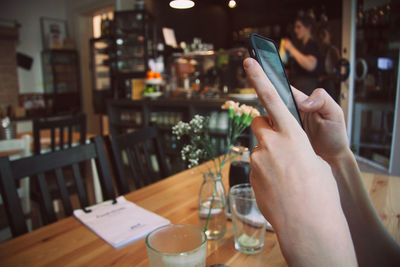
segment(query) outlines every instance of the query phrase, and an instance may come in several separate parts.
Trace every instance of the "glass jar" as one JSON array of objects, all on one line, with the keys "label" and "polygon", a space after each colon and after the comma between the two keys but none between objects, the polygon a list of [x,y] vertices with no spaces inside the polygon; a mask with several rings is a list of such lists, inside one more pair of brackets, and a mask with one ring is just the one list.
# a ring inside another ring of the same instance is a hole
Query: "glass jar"
[{"label": "glass jar", "polygon": [[[246,183],[250,183],[249,181],[249,177],[251,169],[250,162],[250,153],[248,148],[243,146],[233,146],[230,151],[230,163],[231,161],[229,172],[229,189],[235,185],[240,184]],[[226,209],[226,214],[228,218],[231,218],[231,214],[229,202],[229,196],[228,199],[228,203]]]},{"label": "glass jar", "polygon": [[237,184],[245,183],[249,183],[249,175],[251,170],[250,161],[250,153],[247,147],[239,146],[233,146],[230,151],[230,161],[231,163],[229,173],[229,188]]},{"label": "glass jar", "polygon": [[220,174],[216,176],[208,174],[203,174],[204,180],[200,190],[199,199],[199,213],[200,225],[204,230],[208,240],[218,239],[223,237],[226,231],[226,216],[225,212],[226,202],[226,196],[225,189],[222,183]]}]

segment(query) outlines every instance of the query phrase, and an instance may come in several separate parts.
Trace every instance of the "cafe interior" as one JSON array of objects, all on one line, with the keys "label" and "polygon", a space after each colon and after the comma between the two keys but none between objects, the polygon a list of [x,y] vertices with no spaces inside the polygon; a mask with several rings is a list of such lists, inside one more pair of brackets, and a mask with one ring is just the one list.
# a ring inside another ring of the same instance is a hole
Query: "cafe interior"
[{"label": "cafe interior", "polygon": [[[316,86],[325,89],[343,111],[349,146],[360,168],[365,187],[380,218],[395,240],[400,243],[399,213],[400,177],[400,60],[399,2],[392,0],[282,0],[278,1],[246,0],[5,0],[0,2],[0,196],[0,266],[83,265],[184,266],[286,266],[286,262],[271,224],[261,215],[254,201],[239,205],[241,198],[235,199],[236,186],[249,183],[250,155],[258,143],[249,125],[254,116],[269,115],[244,73],[243,60],[249,56],[250,34],[255,33],[274,41],[289,83],[295,80],[295,57],[283,48],[287,39],[297,46],[296,18],[305,17],[312,21],[311,38],[318,52],[318,75],[314,77]],[[175,251],[162,250],[174,245],[173,237],[183,233],[192,238]],[[253,205],[250,212],[240,214]]]}]

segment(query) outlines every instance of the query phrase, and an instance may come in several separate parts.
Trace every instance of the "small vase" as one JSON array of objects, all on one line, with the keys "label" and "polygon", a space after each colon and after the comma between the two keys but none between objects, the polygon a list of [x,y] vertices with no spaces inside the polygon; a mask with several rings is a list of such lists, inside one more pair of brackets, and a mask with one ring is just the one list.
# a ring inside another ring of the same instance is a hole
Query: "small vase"
[{"label": "small vase", "polygon": [[203,228],[207,237],[207,239],[211,240],[216,239],[223,237],[226,231],[226,216],[225,212],[226,202],[226,196],[224,187],[221,180],[221,176],[216,176],[208,174],[204,174],[204,180],[200,190],[199,199],[199,212],[200,224]]}]

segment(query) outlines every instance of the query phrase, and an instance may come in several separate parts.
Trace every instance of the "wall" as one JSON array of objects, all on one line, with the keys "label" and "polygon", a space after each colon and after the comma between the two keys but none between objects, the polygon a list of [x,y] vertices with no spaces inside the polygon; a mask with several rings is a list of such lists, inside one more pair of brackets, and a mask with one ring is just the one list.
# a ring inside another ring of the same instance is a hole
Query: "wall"
[{"label": "wall", "polygon": [[31,70],[23,70],[22,68],[18,68],[19,93],[43,92],[43,88],[41,62],[42,41],[40,27],[40,17],[48,17],[53,18],[66,19],[66,11],[65,0],[37,0],[33,1],[19,0],[2,0],[0,3],[0,18],[6,19],[17,20],[21,25],[19,32],[19,41],[17,45],[17,51],[28,55],[34,58]]},{"label": "wall", "polygon": [[75,41],[80,57],[80,63],[81,79],[83,111],[87,116],[87,125],[89,133],[100,134],[100,117],[94,113],[92,101],[92,91],[91,72],[89,67],[90,63],[90,59],[89,40],[92,36],[92,15],[97,11],[106,7],[114,6],[116,0],[68,0],[66,9],[67,9],[68,24]]},{"label": "wall", "polygon": [[0,92],[0,106],[17,105],[18,103],[18,86],[16,54],[16,43],[18,36],[18,30],[13,27],[0,27]]}]

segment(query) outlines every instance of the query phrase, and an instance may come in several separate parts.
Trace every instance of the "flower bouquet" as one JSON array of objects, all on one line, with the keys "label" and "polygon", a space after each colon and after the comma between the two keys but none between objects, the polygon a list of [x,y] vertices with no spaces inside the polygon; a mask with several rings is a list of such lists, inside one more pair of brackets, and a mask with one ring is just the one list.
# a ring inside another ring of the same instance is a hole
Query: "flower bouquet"
[{"label": "flower bouquet", "polygon": [[239,103],[232,101],[226,101],[221,108],[227,110],[229,119],[228,130],[226,137],[226,146],[221,157],[217,152],[216,148],[213,144],[210,135],[208,125],[209,118],[203,116],[197,115],[189,122],[183,122],[181,121],[172,128],[173,134],[177,136],[177,139],[184,142],[181,152],[182,159],[187,162],[189,168],[193,167],[205,161],[211,160],[207,167],[207,171],[203,173],[204,179],[200,192],[199,201],[199,213],[200,221],[204,226],[204,230],[208,239],[216,239],[220,238],[225,234],[226,228],[226,219],[224,210],[226,205],[226,197],[225,190],[221,181],[222,175],[222,170],[227,160],[227,156],[232,146],[236,143],[238,138],[243,132],[250,125],[253,118],[260,115],[257,109],[246,105],[239,105]]}]

